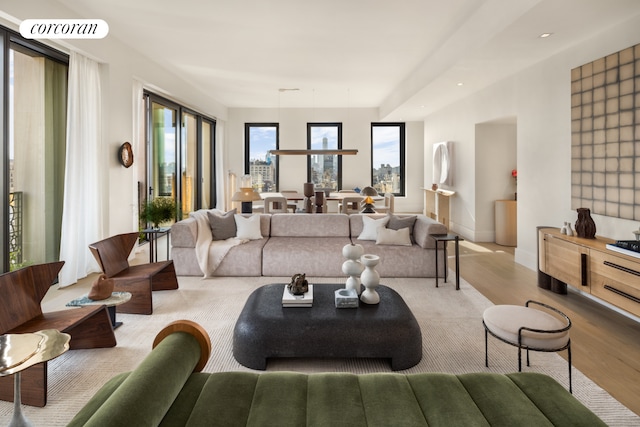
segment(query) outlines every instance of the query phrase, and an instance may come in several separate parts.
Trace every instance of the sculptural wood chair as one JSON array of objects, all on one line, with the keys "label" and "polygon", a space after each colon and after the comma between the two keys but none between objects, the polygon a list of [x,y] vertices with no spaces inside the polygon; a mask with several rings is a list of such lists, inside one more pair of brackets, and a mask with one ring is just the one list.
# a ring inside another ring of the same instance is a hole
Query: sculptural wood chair
[{"label": "sculptural wood chair", "polygon": [[117,307],[118,312],[137,314],[153,314],[152,291],[178,289],[178,284],[172,260],[129,266],[128,258],[140,234],[134,233],[119,234],[89,245],[91,251],[106,276],[114,279],[114,291],[120,291],[129,292],[133,295],[130,301]]},{"label": "sculptural wood chair", "polygon": [[[54,282],[64,262],[60,261],[33,265],[0,275],[0,334],[16,334],[37,332],[46,329],[56,329],[71,336],[70,349],[83,349],[112,347],[116,345],[116,340],[106,305],[94,305],[44,313],[41,308],[41,301]],[[29,367],[22,372],[22,384],[21,391],[22,403],[40,407],[45,406],[47,399],[47,362]],[[0,377],[0,400],[13,401],[14,391],[14,376]]]},{"label": "sculptural wood chair", "polygon": [[284,197],[279,197],[275,196],[273,197],[266,197],[264,200],[264,213],[288,213],[287,199]]},{"label": "sculptural wood chair", "polygon": [[[569,330],[571,326],[571,321],[565,314],[555,308],[540,302],[529,300],[524,306],[510,305],[496,305],[485,310],[483,314],[483,323],[485,330],[485,364],[488,368],[488,333],[506,343],[518,347],[518,372],[522,371],[522,359],[521,352],[523,348],[527,351],[527,366],[529,366],[529,350],[545,352],[556,352],[566,349],[568,353],[569,383],[569,391],[572,392],[571,353]],[[536,308],[529,307],[532,303]]]},{"label": "sculptural wood chair", "polygon": [[361,209],[360,207],[365,197],[359,196],[344,196],[339,204],[339,209],[340,213],[348,214],[352,214],[359,213]]}]

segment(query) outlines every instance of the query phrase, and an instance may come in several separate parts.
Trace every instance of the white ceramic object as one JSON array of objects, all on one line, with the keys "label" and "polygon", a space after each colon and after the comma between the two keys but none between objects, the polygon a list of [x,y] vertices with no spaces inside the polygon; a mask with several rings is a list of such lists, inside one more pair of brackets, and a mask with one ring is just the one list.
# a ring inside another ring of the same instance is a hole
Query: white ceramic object
[{"label": "white ceramic object", "polygon": [[348,259],[343,263],[342,268],[343,273],[349,276],[345,284],[345,288],[348,290],[354,290],[358,296],[361,292],[361,286],[360,275],[363,271],[364,267],[360,261],[360,259],[364,253],[364,250],[362,246],[358,244],[348,244],[343,247],[343,256]]},{"label": "white ceramic object", "polygon": [[360,299],[363,303],[370,304],[378,304],[380,301],[380,297],[376,290],[379,284],[380,278],[379,273],[375,270],[375,266],[379,263],[380,259],[379,256],[371,254],[365,254],[361,257],[361,261],[365,268],[360,277],[365,289],[361,294]]}]

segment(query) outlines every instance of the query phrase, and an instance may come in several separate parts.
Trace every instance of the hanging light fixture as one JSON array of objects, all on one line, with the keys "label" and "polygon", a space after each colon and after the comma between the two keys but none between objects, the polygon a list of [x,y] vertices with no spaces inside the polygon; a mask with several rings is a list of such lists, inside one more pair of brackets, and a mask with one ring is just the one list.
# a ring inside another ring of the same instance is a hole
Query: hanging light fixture
[{"label": "hanging light fixture", "polygon": [[[269,150],[269,154],[278,156],[287,155],[304,155],[308,156],[311,155],[356,155],[359,151],[356,149],[277,149],[275,150]],[[280,94],[284,92],[295,91],[300,91],[300,88],[280,88],[279,90],[278,107],[278,121],[280,121],[280,113],[281,105]],[[315,117],[315,88],[313,91],[313,101],[314,119]]]}]

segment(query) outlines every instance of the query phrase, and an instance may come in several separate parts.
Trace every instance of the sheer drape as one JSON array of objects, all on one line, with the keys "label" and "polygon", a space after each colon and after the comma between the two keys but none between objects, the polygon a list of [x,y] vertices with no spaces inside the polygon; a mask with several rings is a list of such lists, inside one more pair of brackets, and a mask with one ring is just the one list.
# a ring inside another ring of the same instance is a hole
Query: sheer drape
[{"label": "sheer drape", "polygon": [[134,161],[131,167],[133,176],[131,183],[132,187],[132,230],[139,230],[139,209],[140,205],[139,194],[139,183],[145,179],[140,174],[144,174],[144,167],[146,155],[145,152],[145,110],[143,90],[143,83],[134,79],[133,86],[133,138],[131,142],[134,155]]},{"label": "sheer drape", "polygon": [[231,208],[226,204],[228,188],[227,167],[227,162],[225,158],[224,146],[225,130],[225,122],[221,120],[216,120],[216,135],[215,156],[216,162],[215,167],[216,181],[216,197],[217,199],[212,206],[222,210],[227,210]]},{"label": "sheer drape", "polygon": [[104,237],[103,198],[106,193],[103,183],[102,175],[107,169],[105,162],[106,156],[102,151],[100,67],[98,63],[73,51],[70,56],[68,86],[66,163],[60,254],[60,258],[65,264],[59,276],[59,283],[62,288],[71,284],[93,272],[100,272],[99,267],[88,249],[88,245]]}]

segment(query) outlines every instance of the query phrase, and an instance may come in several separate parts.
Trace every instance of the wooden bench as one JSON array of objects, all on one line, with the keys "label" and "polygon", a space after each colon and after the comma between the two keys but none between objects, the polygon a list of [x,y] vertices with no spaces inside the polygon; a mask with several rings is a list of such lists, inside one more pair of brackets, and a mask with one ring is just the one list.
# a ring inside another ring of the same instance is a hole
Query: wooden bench
[{"label": "wooden bench", "polygon": [[172,260],[129,266],[128,258],[139,236],[138,232],[134,233],[119,234],[89,245],[90,250],[100,266],[104,274],[109,278],[114,279],[114,290],[132,293],[132,300],[117,307],[118,312],[136,314],[153,314],[152,291],[178,289],[178,284]]},{"label": "wooden bench", "polygon": [[[2,300],[0,314],[0,334],[30,333],[46,329],[55,329],[71,335],[70,349],[80,349],[112,347],[116,345],[116,340],[106,306],[90,306],[45,313],[41,310],[41,302],[64,264],[64,261],[29,266],[22,269],[0,275],[0,293]],[[46,405],[47,397],[47,362],[31,367],[22,372],[22,403],[41,407]],[[13,376],[0,378],[0,400],[13,401]]]}]

